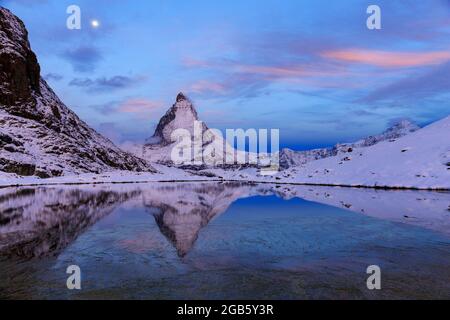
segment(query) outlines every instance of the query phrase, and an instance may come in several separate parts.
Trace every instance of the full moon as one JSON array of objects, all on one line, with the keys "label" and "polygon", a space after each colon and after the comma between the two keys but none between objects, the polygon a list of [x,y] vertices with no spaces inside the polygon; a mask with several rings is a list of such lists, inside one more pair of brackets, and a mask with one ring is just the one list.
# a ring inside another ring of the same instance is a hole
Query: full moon
[{"label": "full moon", "polygon": [[91,26],[94,28],[98,28],[100,26],[100,22],[97,20],[92,20],[91,22]]}]

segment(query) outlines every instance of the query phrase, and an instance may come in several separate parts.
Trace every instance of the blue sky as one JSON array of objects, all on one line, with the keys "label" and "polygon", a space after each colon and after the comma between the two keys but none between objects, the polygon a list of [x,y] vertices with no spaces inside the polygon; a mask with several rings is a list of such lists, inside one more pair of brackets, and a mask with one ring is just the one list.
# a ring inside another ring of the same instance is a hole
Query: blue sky
[{"label": "blue sky", "polygon": [[[151,135],[159,119],[173,103],[177,93],[182,90],[193,100],[203,121],[213,128],[280,128],[281,145],[301,149],[354,140],[367,135],[379,133],[395,120],[408,118],[424,125],[448,115],[450,111],[450,0],[410,1],[368,1],[358,0],[336,1],[265,0],[225,1],[196,0],[184,1],[154,0],[148,1],[90,0],[1,0],[1,4],[10,9],[24,21],[29,30],[31,44],[39,59],[43,75],[63,101],[89,124],[118,143],[143,140]],[[73,3],[81,7],[82,13],[82,30],[66,29],[66,8]],[[370,30],[366,27],[367,7],[371,4],[380,5],[382,15],[382,30]],[[100,28],[92,28],[89,23],[94,18],[100,22]]]}]

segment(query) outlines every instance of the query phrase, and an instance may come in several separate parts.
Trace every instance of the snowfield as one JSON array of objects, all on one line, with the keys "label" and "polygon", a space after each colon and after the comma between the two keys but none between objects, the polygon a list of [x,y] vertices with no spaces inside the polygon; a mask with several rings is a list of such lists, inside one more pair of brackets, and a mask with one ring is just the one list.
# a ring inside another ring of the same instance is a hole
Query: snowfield
[{"label": "snowfield", "polygon": [[402,187],[413,188],[450,189],[450,116],[441,120],[415,132],[391,142],[385,141],[367,148],[357,148],[346,154],[310,162],[304,166],[288,170],[295,177],[295,181],[300,181],[308,183],[356,186]]},{"label": "snowfield", "polygon": [[135,172],[119,170],[99,174],[89,173],[69,175],[44,179],[34,176],[27,177],[9,173],[0,172],[0,186],[26,185],[67,184],[167,182],[176,181],[237,181],[288,184],[302,184],[359,187],[423,189],[438,190],[450,190],[450,123],[450,116],[443,119],[424,128],[395,139],[389,139],[369,146],[353,144],[351,148],[343,148],[334,156],[307,162],[300,165],[292,166],[273,175],[262,175],[258,168],[226,169],[213,168],[201,169],[183,169],[165,164],[152,164],[157,173],[147,172]]}]

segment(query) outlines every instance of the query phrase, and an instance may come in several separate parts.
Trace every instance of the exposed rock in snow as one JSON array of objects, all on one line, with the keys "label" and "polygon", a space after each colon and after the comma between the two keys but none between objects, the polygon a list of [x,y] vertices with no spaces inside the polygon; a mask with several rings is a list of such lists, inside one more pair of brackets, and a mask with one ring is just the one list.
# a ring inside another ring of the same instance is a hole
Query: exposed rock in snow
[{"label": "exposed rock in snow", "polygon": [[337,150],[344,150],[348,147],[356,148],[361,147],[366,147],[371,146],[383,141],[388,141],[395,140],[399,138],[407,135],[416,131],[420,129],[420,127],[408,120],[402,120],[397,122],[382,133],[383,134],[368,137],[351,144],[343,144],[337,145]]},{"label": "exposed rock in snow", "polygon": [[11,174],[0,174],[0,186],[21,185],[79,183],[135,182],[214,181],[232,181],[289,184],[322,184],[340,186],[353,186],[428,189],[443,189],[450,190],[450,129],[450,116],[444,119],[408,135],[401,137],[394,141],[388,140],[368,147],[358,148],[351,152],[310,162],[300,166],[295,166],[274,175],[262,175],[257,168],[241,168],[241,170],[226,170],[222,168],[212,168],[189,170],[184,168],[155,164],[158,174],[140,173],[135,173],[127,171],[115,171],[102,174],[86,174],[46,179],[38,179],[34,177],[21,177]]},{"label": "exposed rock in snow", "polygon": [[6,9],[0,7],[0,164],[0,171],[27,176],[35,175],[42,177],[47,177],[89,172],[94,172],[98,173],[109,170],[153,171],[152,167],[145,161],[121,150],[82,121],[68,108],[62,103],[40,75],[40,68],[35,55],[32,51],[28,39],[28,34],[23,22]]},{"label": "exposed rock in snow", "polygon": [[351,152],[307,163],[300,167],[292,168],[287,171],[295,176],[294,180],[308,183],[356,186],[378,186],[445,189],[450,189],[450,169],[449,165],[450,157],[450,116],[419,130],[395,140],[382,141],[369,147],[357,148]]},{"label": "exposed rock in snow", "polygon": [[[192,103],[183,93],[179,93],[176,99],[176,103],[172,106],[160,120],[152,137],[148,139],[143,147],[142,157],[148,161],[169,164],[173,164],[171,153],[178,141],[173,136],[174,131],[181,129],[187,130],[192,137],[194,137],[195,131],[195,122],[199,120],[197,112]],[[202,135],[209,129],[202,122],[200,130],[200,135]],[[210,143],[212,141],[203,141],[203,145]],[[193,155],[188,161],[192,161],[194,156]]]},{"label": "exposed rock in snow", "polygon": [[[200,121],[196,110],[192,103],[183,93],[179,93],[174,104],[161,119],[157,127],[153,136],[149,138],[143,148],[142,154],[134,152],[136,155],[142,157],[150,162],[169,165],[173,165],[190,170],[195,170],[204,169],[210,167],[219,167],[229,169],[234,169],[242,167],[253,167],[245,163],[245,159],[248,159],[248,153],[237,150],[227,143],[221,133],[209,129],[204,123]],[[190,154],[183,157],[183,161],[179,163],[175,163],[173,159],[173,153],[179,151],[181,146],[184,150],[189,150]],[[174,132],[182,130],[188,135],[188,141],[183,142],[179,135]],[[227,157],[236,160],[231,164],[226,164]],[[237,161],[238,157],[241,161]]]},{"label": "exposed rock in snow", "polygon": [[282,169],[286,169],[290,167],[303,165],[309,162],[320,159],[331,157],[340,154],[350,153],[354,151],[354,149],[368,147],[384,141],[392,141],[401,137],[407,135],[420,129],[417,125],[407,120],[403,120],[396,123],[385,131],[382,134],[368,137],[353,143],[338,144],[331,148],[326,148],[303,151],[294,151],[290,149],[283,149],[280,153],[280,166]]},{"label": "exposed rock in snow", "polygon": [[151,188],[143,190],[143,201],[145,206],[150,208],[159,209],[154,214],[155,220],[161,231],[175,247],[179,256],[183,257],[191,250],[198,237],[200,230],[205,227],[214,218],[226,211],[233,202],[242,197],[248,196],[250,188],[249,184],[236,183],[218,184],[201,184],[168,185],[164,186],[152,185]]},{"label": "exposed rock in snow", "polygon": [[[229,147],[222,137],[211,132],[204,123],[196,130],[197,113],[193,105],[185,95],[179,93],[175,103],[161,120],[153,136],[134,156],[123,151],[89,127],[62,103],[41,77],[36,57],[31,50],[24,24],[6,9],[0,9],[0,185],[87,182],[132,182],[139,181],[222,180],[310,184],[324,184],[353,186],[422,188],[431,189],[450,189],[450,172],[449,117],[422,129],[407,121],[400,122],[380,135],[370,137],[353,143],[339,144],[332,148],[297,152],[286,149],[280,153],[280,165],[287,170],[265,178],[254,166],[238,165],[223,165],[224,158],[233,153],[232,158],[246,158],[251,154]],[[187,162],[175,168],[172,161],[172,152],[179,142],[172,134],[178,129],[183,129],[192,136],[199,130],[202,137],[199,149],[204,159],[197,164],[198,155],[194,152],[188,156]],[[222,152],[212,152],[206,162],[204,156],[204,150],[222,150]],[[162,174],[153,174],[154,170],[146,160],[155,164]],[[36,177],[54,177],[44,182]]]},{"label": "exposed rock in snow", "polygon": [[[176,102],[160,120],[152,138],[150,138],[146,146],[150,147],[156,144],[163,146],[171,144],[175,142],[172,137],[173,132],[178,129],[186,129],[194,136],[194,125],[195,121],[199,121],[198,115],[192,103],[183,93],[179,93],[176,98]],[[208,128],[203,123],[202,131],[202,135]]]},{"label": "exposed rock in snow", "polygon": [[321,159],[333,156],[337,154],[336,150],[334,148],[326,149],[328,148],[317,149],[302,151],[295,151],[287,148],[283,148],[280,152],[279,160],[281,169],[287,169],[291,167],[299,166],[315,160]]},{"label": "exposed rock in snow", "polygon": [[138,195],[139,190],[121,191],[119,187],[114,190],[90,188],[13,188],[0,190],[0,255],[9,256],[17,256],[28,259],[51,254],[57,254],[72,242],[88,228],[110,213],[120,204]]}]

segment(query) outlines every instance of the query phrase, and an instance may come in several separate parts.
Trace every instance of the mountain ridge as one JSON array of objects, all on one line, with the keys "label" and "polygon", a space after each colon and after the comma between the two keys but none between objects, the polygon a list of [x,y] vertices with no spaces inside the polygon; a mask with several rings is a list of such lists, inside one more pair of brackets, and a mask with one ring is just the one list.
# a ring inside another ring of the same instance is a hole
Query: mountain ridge
[{"label": "mountain ridge", "polygon": [[[192,102],[184,93],[180,92],[177,96],[175,102],[162,117],[159,122],[152,137],[147,139],[142,149],[142,155],[136,154],[149,161],[170,165],[174,164],[172,157],[172,152],[179,142],[174,134],[178,130],[184,130],[185,134],[189,133],[191,142],[195,141],[201,144],[201,151],[212,143],[216,142],[224,144],[224,141],[212,134],[206,124],[200,120],[196,108]],[[192,151],[192,154],[187,161],[187,163],[194,162],[194,159],[201,159],[201,154],[194,155]],[[203,164],[196,167],[203,167]],[[202,127],[196,127],[196,124]],[[197,141],[200,137],[201,141]]]},{"label": "mountain ridge", "polygon": [[27,176],[35,175],[44,178],[72,174],[93,172],[98,173],[114,170],[124,170],[157,172],[146,161],[119,149],[109,140],[102,136],[84,122],[60,100],[40,74],[40,67],[36,56],[32,50],[28,38],[28,33],[23,22],[7,9],[0,7],[0,158],[0,171]]},{"label": "mountain ridge", "polygon": [[353,151],[353,149],[369,147],[384,141],[394,140],[416,131],[420,129],[420,127],[408,120],[404,119],[394,123],[380,134],[367,137],[352,143],[339,143],[332,147],[301,151],[297,151],[286,148],[281,150],[280,155],[280,167],[283,169],[287,169],[294,166],[300,166],[312,161],[335,156]]}]

